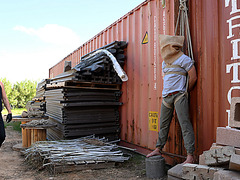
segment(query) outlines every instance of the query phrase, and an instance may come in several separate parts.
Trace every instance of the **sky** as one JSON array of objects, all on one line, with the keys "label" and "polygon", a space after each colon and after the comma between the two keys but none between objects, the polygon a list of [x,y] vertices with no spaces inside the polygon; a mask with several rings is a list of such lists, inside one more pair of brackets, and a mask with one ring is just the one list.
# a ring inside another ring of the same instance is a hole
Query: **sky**
[{"label": "sky", "polygon": [[131,10],[144,1],[145,0],[0,0],[0,78],[5,78],[13,83],[19,82],[25,80],[29,80],[40,81],[49,77],[49,69],[84,43]]}]

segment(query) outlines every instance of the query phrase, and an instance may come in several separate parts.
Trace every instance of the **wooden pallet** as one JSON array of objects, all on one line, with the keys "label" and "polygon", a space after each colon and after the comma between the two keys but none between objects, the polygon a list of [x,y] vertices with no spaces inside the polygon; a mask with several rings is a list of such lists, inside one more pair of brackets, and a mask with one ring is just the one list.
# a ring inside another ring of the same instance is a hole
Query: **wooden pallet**
[{"label": "wooden pallet", "polygon": [[89,161],[87,162],[74,162],[71,164],[55,165],[51,165],[47,168],[50,173],[52,174],[56,174],[70,172],[86,170],[91,170],[102,169],[113,168],[115,166],[115,162],[103,162]]},{"label": "wooden pallet", "polygon": [[121,88],[121,84],[105,84],[101,83],[85,82],[68,81],[63,81],[65,82],[58,82],[49,84],[48,83],[46,87],[49,88],[61,88],[65,87],[72,88],[76,88],[93,89],[99,89],[116,90],[120,90]]}]

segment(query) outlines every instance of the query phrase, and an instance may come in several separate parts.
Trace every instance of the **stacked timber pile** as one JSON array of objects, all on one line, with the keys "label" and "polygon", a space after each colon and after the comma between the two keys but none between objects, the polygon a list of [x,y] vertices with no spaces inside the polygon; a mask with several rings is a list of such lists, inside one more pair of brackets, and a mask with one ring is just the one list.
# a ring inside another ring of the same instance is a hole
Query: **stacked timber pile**
[{"label": "stacked timber pile", "polygon": [[43,117],[45,115],[46,111],[46,102],[44,96],[44,95],[46,88],[46,84],[50,82],[50,80],[49,79],[45,79],[43,80],[37,84],[36,90],[36,94],[34,98],[31,101],[27,102],[26,106],[27,112],[25,110],[22,114],[22,117],[30,117],[28,118],[37,117]]},{"label": "stacked timber pile", "polygon": [[111,90],[91,89],[67,88],[62,88],[46,91],[45,96],[47,103],[47,112],[46,114],[52,122],[57,123],[58,126],[56,128],[52,128],[48,130],[48,138],[52,140],[66,139],[70,139],[84,136],[88,135],[93,134],[104,136],[110,139],[117,139],[120,130],[119,127],[119,115],[118,106],[123,104],[119,102],[120,95],[121,97],[121,92],[117,90],[115,91]]},{"label": "stacked timber pile", "polygon": [[217,127],[216,139],[216,143],[213,143],[210,149],[203,152],[203,154],[199,156],[199,164],[192,164],[178,165],[169,170],[168,173],[169,178],[181,179],[185,179],[189,180],[194,179],[212,179],[216,180],[231,179],[240,179],[240,143],[239,139],[240,135],[240,116],[239,112],[240,98],[238,97],[233,97],[231,103],[230,116],[229,127]]},{"label": "stacked timber pile", "polygon": [[126,58],[124,54],[124,50],[127,46],[127,43],[124,41],[115,41],[111,43],[98,49],[91,52],[81,57],[81,62],[72,69],[61,74],[51,79],[51,83],[46,86],[50,88],[53,87],[65,86],[64,85],[70,83],[68,84],[72,85],[74,81],[78,81],[82,83],[81,85],[83,85],[85,81],[87,83],[91,82],[93,86],[96,82],[96,87],[97,85],[106,84],[104,85],[111,84],[121,84],[122,82],[116,71],[113,67],[113,63],[108,55],[102,51],[100,50],[106,50],[112,54],[116,59],[120,66],[123,67]]},{"label": "stacked timber pile", "polygon": [[44,95],[46,102],[46,115],[50,117],[49,120],[59,125],[55,128],[48,129],[48,137],[50,140],[69,139],[77,138],[88,135],[95,134],[101,137],[106,137],[112,140],[117,139],[120,131],[119,122],[119,106],[123,104],[119,101],[121,94],[120,88],[122,83],[122,79],[126,80],[126,74],[120,72],[123,68],[125,59],[124,50],[128,43],[121,41],[115,41],[82,57],[81,58],[81,62],[72,69],[65,72],[51,79],[49,84],[46,85],[47,89]]},{"label": "stacked timber pile", "polygon": [[46,89],[46,85],[50,83],[50,79],[44,79],[38,83],[36,89],[36,94],[34,98],[32,99],[36,101],[44,100],[44,94]]},{"label": "stacked timber pile", "polygon": [[112,167],[114,166],[115,162],[123,162],[129,159],[129,157],[125,157],[121,151],[117,149],[116,145],[109,143],[103,138],[100,139],[93,136],[90,136],[72,140],[52,141],[41,141],[37,142],[31,147],[25,151],[25,160],[32,166],[39,169],[48,169],[52,173],[60,173],[80,170],[91,169],[98,169]]}]

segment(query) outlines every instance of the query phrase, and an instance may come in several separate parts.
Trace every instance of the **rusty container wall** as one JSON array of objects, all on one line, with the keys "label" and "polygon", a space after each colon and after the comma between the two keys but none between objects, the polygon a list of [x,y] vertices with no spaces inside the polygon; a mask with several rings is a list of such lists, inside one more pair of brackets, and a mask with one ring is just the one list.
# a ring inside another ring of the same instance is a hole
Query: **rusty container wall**
[{"label": "rusty container wall", "polygon": [[[124,68],[128,75],[129,79],[128,81],[123,83],[122,88],[123,93],[122,98],[123,105],[121,108],[121,139],[124,141],[144,148],[151,149],[155,148],[158,134],[161,102],[162,81],[161,70],[162,59],[160,58],[159,39],[158,40],[159,34],[174,34],[174,21],[175,17],[174,8],[174,0],[167,1],[164,8],[161,0],[147,0],[108,27],[91,39],[50,69],[49,72],[50,77],[53,77],[63,72],[64,61],[68,61],[71,60],[73,66],[80,62],[80,57],[113,41],[120,40],[127,41],[128,45],[126,54],[127,58],[125,67]],[[153,115],[158,115],[157,121],[153,129],[149,131],[149,118],[151,111]],[[175,148],[175,145],[166,145],[171,148]],[[175,144],[173,140],[167,144]],[[175,132],[174,128],[171,132]],[[172,149],[171,152],[175,153]]]},{"label": "rusty container wall", "polygon": [[239,59],[238,55],[239,49],[239,28],[233,27],[240,24],[239,17],[240,13],[233,11],[240,7],[240,0],[224,0],[220,1],[216,0],[212,1],[206,0],[191,0],[189,4],[190,22],[192,33],[193,47],[197,70],[198,72],[198,80],[197,85],[191,95],[191,111],[194,127],[196,131],[197,149],[197,154],[209,149],[211,145],[216,139],[216,128],[220,126],[227,126],[229,118],[230,104],[231,97],[238,96],[240,95],[239,90],[240,89],[238,77],[239,67]]},{"label": "rusty container wall", "polygon": [[[123,83],[122,88],[123,93],[122,98],[123,105],[121,108],[121,140],[127,144],[142,150],[154,149],[157,139],[159,127],[159,122],[161,103],[162,99],[161,94],[162,88],[161,65],[162,61],[160,54],[158,36],[163,33],[168,34],[173,34],[176,17],[176,12],[178,12],[179,0],[167,0],[164,8],[161,0],[147,0],[98,34],[77,49],[49,70],[49,77],[53,77],[63,72],[64,65],[64,61],[72,61],[73,67],[80,62],[80,57],[115,40],[122,40],[128,42],[126,64],[124,68],[128,75],[129,80]],[[239,12],[233,12],[240,7],[240,0],[224,0],[220,1],[216,0],[192,0],[188,2],[189,9],[190,25],[194,54],[198,76],[198,80],[194,89],[190,94],[190,105],[191,120],[193,125],[196,138],[196,155],[201,154],[205,150],[209,149],[211,145],[216,140],[216,128],[219,126],[227,126],[229,117],[228,114],[230,107],[229,99],[234,96],[239,96],[238,60],[239,58],[239,28],[232,26],[232,37],[229,29],[230,23],[234,25],[238,24]],[[164,149],[165,151],[174,155],[186,155],[182,140],[180,128],[176,117],[174,117],[170,129],[168,141]]]}]

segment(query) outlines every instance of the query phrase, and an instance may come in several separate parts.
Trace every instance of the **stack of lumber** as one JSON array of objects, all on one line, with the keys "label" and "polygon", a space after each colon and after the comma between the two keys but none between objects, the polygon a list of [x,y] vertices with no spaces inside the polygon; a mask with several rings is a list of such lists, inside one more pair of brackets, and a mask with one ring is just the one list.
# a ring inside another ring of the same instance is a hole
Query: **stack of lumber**
[{"label": "stack of lumber", "polygon": [[25,160],[32,166],[36,168],[41,169],[46,168],[52,173],[60,173],[74,171],[78,170],[106,168],[114,166],[115,162],[123,162],[129,159],[129,157],[125,157],[121,151],[117,149],[117,146],[111,143],[107,142],[105,138],[98,139],[94,136],[90,136],[72,140],[52,141],[41,141],[37,142],[29,148],[24,152],[25,156]]},{"label": "stack of lumber", "polygon": [[[46,90],[44,94],[44,98],[46,101],[46,114],[53,123],[57,123],[57,127],[48,130],[48,137],[50,140],[69,139],[77,138],[88,135],[95,134],[101,137],[106,137],[111,140],[118,139],[120,129],[119,124],[119,106],[123,104],[119,101],[121,94],[120,88],[121,88],[122,81],[119,75],[116,71],[116,64],[121,66],[123,68],[125,59],[124,50],[128,44],[123,41],[114,41],[114,42],[93,51],[81,57],[81,62],[72,69],[62,73],[51,79],[49,83],[46,86]],[[116,61],[109,58],[113,56]],[[112,53],[109,56],[108,52]]]},{"label": "stack of lumber", "polygon": [[114,42],[93,51],[81,57],[81,62],[72,69],[61,74],[51,79],[49,84],[46,86],[51,88],[56,86],[57,87],[64,82],[73,81],[88,82],[106,84],[121,84],[122,82],[120,78],[118,76],[114,68],[113,69],[113,64],[109,57],[104,53],[102,52],[97,53],[98,50],[104,49],[108,51],[115,57],[117,61],[120,65],[122,67],[124,66],[125,60],[126,58],[124,54],[124,50],[128,44],[124,41],[114,41]]},{"label": "stack of lumber", "polygon": [[46,114],[53,123],[57,123],[57,127],[48,129],[48,139],[54,140],[65,139],[70,139],[84,136],[94,134],[107,137],[112,140],[117,139],[120,130],[119,123],[119,115],[118,106],[122,104],[119,100],[121,93],[119,90],[115,91],[111,90],[92,89],[66,88],[60,88],[46,91],[45,97],[47,104],[46,108],[47,110]]},{"label": "stack of lumber", "polygon": [[44,79],[38,83],[36,89],[36,94],[34,98],[32,99],[35,101],[39,101],[43,100],[45,91],[46,90],[46,86],[49,82],[50,84],[50,79]]},{"label": "stack of lumber", "polygon": [[28,118],[37,117],[43,117],[46,111],[46,102],[44,98],[44,94],[46,90],[46,86],[50,81],[50,79],[44,79],[38,83],[36,89],[36,94],[34,98],[31,101],[27,102],[26,106],[27,112],[25,112],[21,115],[24,117],[30,117]]}]

